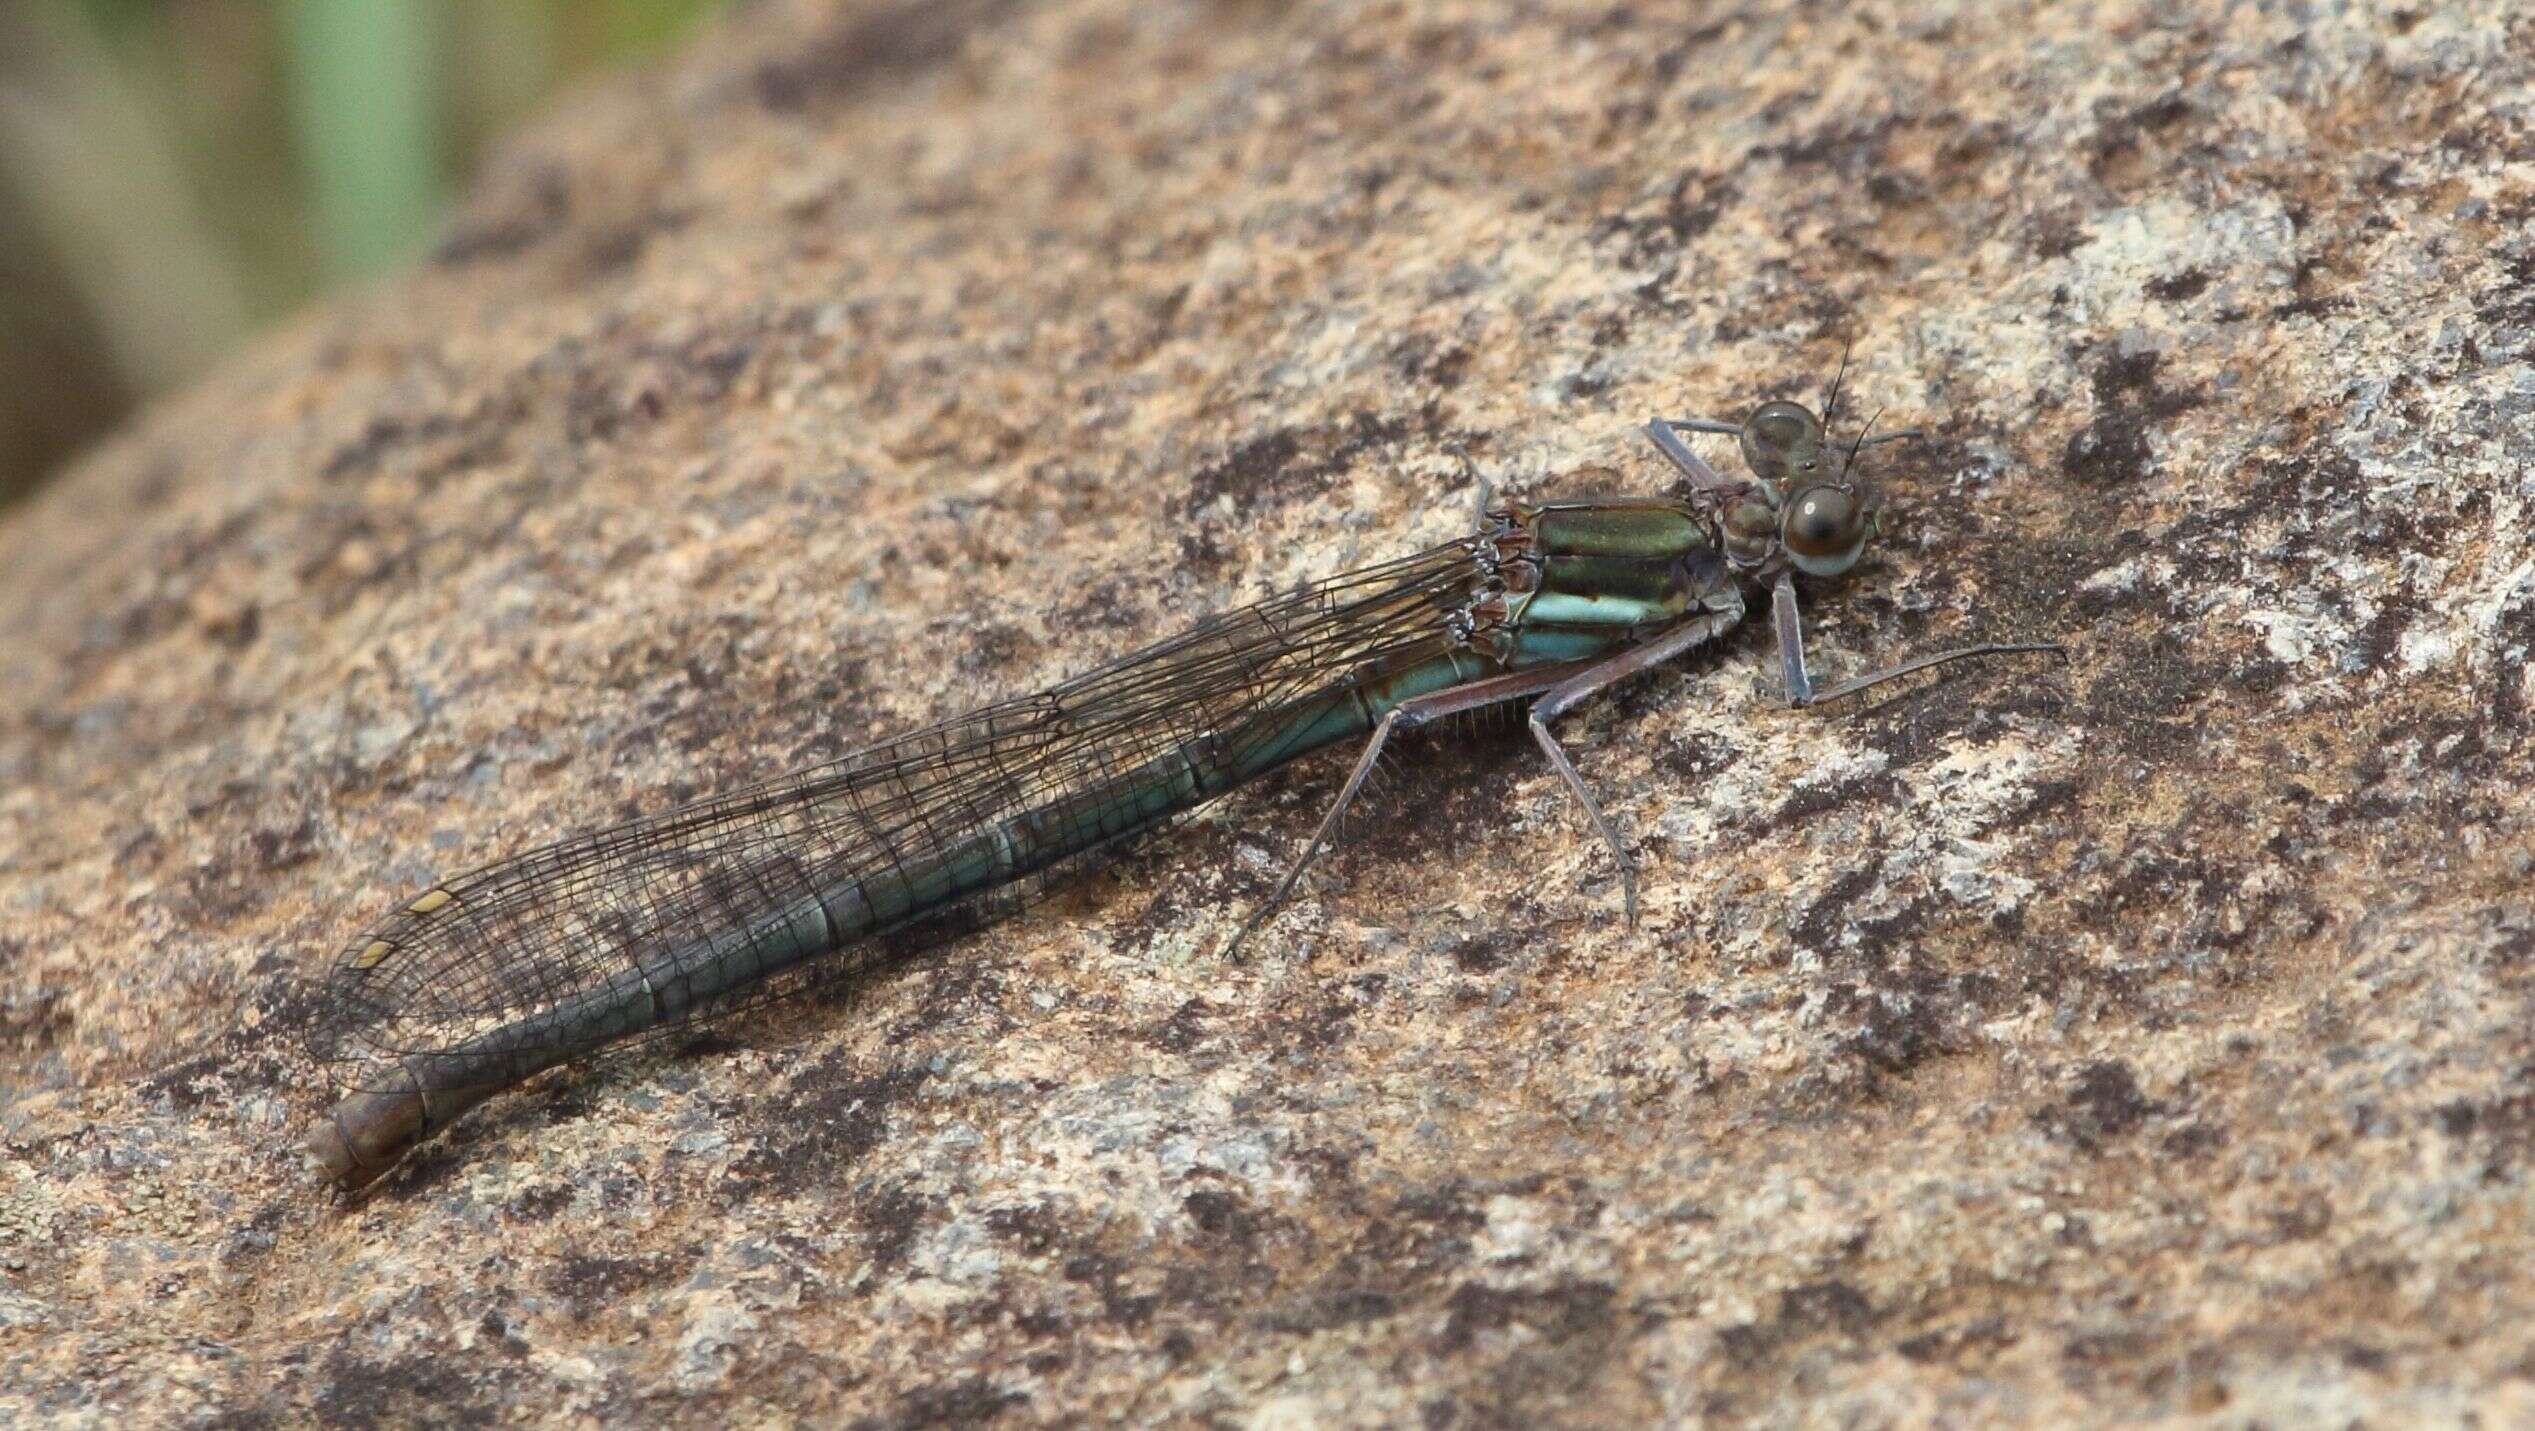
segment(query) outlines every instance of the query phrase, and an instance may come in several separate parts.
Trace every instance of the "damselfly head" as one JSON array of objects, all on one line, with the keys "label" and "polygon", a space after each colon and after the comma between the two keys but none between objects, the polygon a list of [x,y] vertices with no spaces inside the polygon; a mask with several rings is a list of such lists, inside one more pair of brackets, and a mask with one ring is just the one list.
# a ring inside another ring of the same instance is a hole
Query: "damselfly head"
[{"label": "damselfly head", "polygon": [[[1879,527],[1880,492],[1860,474],[1858,458],[1865,447],[1922,435],[1915,431],[1872,436],[1872,420],[1844,447],[1827,437],[1826,419],[1800,403],[1782,399],[1761,403],[1736,422],[1699,417],[1651,420],[1646,428],[1658,447],[1688,481],[1687,506],[1715,523],[1726,555],[1738,570],[1764,573],[1781,560],[1798,571],[1819,576],[1839,575],[1854,565]],[[1728,478],[1708,466],[1682,440],[1686,433],[1732,434],[1752,475],[1750,479]],[[1835,380],[1825,416],[1838,395]]]},{"label": "damselfly head", "polygon": [[[1819,576],[1839,575],[1855,564],[1876,527],[1877,494],[1855,475],[1856,447],[1844,453],[1827,441],[1822,420],[1802,404],[1782,399],[1763,403],[1742,420],[1737,440],[1753,474],[1774,487],[1777,499],[1770,532],[1796,570]],[[1728,541],[1734,543],[1737,513],[1728,512]],[[1747,542],[1762,535],[1755,530],[1744,537]]]},{"label": "damselfly head", "polygon": [[1810,576],[1837,576],[1855,565],[1872,533],[1876,495],[1856,479],[1856,449],[1840,453],[1823,435],[1823,422],[1806,405],[1779,398],[1752,409],[1735,436],[1745,460],[1773,498],[1766,507],[1749,496],[1724,512],[1724,533],[1730,554],[1750,563],[1774,540],[1787,554],[1787,563]]}]

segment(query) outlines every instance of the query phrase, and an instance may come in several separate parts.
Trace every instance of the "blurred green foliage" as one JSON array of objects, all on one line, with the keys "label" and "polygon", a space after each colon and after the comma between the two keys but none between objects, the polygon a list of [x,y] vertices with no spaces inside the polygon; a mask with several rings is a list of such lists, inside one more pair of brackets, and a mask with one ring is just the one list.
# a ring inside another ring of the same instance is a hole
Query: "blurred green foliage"
[{"label": "blurred green foliage", "polygon": [[25,490],[141,399],[190,377],[261,325],[335,284],[392,268],[426,246],[444,204],[491,141],[580,74],[647,54],[677,39],[724,0],[0,0],[0,503]]}]

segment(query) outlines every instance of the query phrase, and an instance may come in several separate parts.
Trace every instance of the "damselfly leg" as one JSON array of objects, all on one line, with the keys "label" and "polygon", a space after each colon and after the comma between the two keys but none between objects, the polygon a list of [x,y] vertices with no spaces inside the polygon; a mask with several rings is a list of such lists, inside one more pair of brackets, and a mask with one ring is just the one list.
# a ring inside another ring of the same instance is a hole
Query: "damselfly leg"
[{"label": "damselfly leg", "polygon": [[1334,838],[1345,812],[1377,764],[1382,750],[1396,730],[1411,729],[1445,717],[1539,695],[1556,687],[1569,676],[1587,670],[1594,662],[1578,661],[1477,680],[1404,701],[1389,711],[1376,725],[1353,770],[1305,846],[1262,905],[1245,920],[1223,951],[1229,956],[1283,904],[1315,857]]},{"label": "damselfly leg", "polygon": [[1534,738],[1615,859],[1622,884],[1626,919],[1634,927],[1637,909],[1634,859],[1546,723],[1597,693],[1731,631],[1744,616],[1738,595],[1729,590],[1730,608],[1702,613],[1643,644],[1601,660],[1563,663],[1477,681],[1403,702],[1379,722],[1352,772],[1305,847],[1261,907],[1246,920],[1225,950],[1230,954],[1286,901],[1307,867],[1334,838],[1344,814],[1370,774],[1391,735],[1443,717],[1516,700],[1538,697],[1527,722]]},{"label": "damselfly leg", "polygon": [[1549,732],[1546,722],[1583,702],[1587,697],[1731,631],[1744,617],[1739,595],[1728,590],[1725,594],[1733,597],[1732,607],[1694,617],[1652,641],[1595,664],[1560,682],[1542,696],[1529,713],[1529,729],[1553,766],[1581,804],[1593,826],[1610,849],[1621,875],[1626,920],[1633,929],[1637,916],[1635,863],[1627,848],[1606,819],[1564,749]]},{"label": "damselfly leg", "polygon": [[1813,688],[1806,668],[1800,610],[1792,579],[1781,573],[1774,585],[1772,595],[1772,621],[1790,706],[1802,709],[1842,698],[1911,673],[1975,657],[2029,653],[2067,654],[2064,646],[2054,643],[1996,643],[1956,648],[1909,660],[1817,691]]}]

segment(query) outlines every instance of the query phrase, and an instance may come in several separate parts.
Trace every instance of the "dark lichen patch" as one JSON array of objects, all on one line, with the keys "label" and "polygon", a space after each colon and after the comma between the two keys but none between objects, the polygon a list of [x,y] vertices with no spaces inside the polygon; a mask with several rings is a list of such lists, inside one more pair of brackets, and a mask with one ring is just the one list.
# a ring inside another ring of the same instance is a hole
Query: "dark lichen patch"
[{"label": "dark lichen patch", "polygon": [[[17,1055],[38,1054],[54,1046],[72,1026],[72,1015],[60,990],[39,989],[27,992],[0,993],[0,1049]],[[0,971],[11,963],[11,941],[0,941]]]},{"label": "dark lichen patch", "polygon": [[168,1108],[191,1116],[205,1108],[226,1108],[244,1091],[272,1085],[301,1074],[290,1046],[313,1025],[317,996],[313,983],[294,969],[274,968],[269,958],[257,966],[234,1014],[200,1043],[198,1051],[177,1058],[143,1077],[135,1087],[142,1096],[163,1101]]},{"label": "dark lichen patch", "polygon": [[2187,303],[2206,291],[2216,276],[2206,267],[2190,266],[2151,279],[2143,286],[2147,295],[2161,302],[2172,303]]},{"label": "dark lichen patch", "polygon": [[1491,931],[1457,940],[1446,952],[1446,956],[1464,973],[1479,975],[1492,974],[1503,968],[1516,944],[1511,935],[1501,931]]},{"label": "dark lichen patch", "polygon": [[869,1191],[859,1191],[846,1202],[847,1214],[861,1236],[864,1259],[876,1273],[889,1275],[905,1267],[917,1239],[933,1219],[940,1201],[902,1182],[886,1184]]},{"label": "dark lichen patch", "polygon": [[2090,648],[2090,663],[2106,667],[2079,686],[2075,716],[2090,730],[2107,732],[2136,760],[2164,763],[2201,749],[2208,727],[2206,708],[2230,692],[2233,668],[2170,630],[2158,630],[2144,639],[2123,643],[2108,651]]},{"label": "dark lichen patch", "polygon": [[1608,215],[1596,222],[1591,231],[1594,242],[1618,242],[1624,245],[1627,262],[1640,267],[1673,257],[1709,233],[1736,202],[1740,191],[1731,178],[1686,171],[1674,180],[1659,207],[1650,213]]},{"label": "dark lichen patch", "polygon": [[973,676],[1011,672],[1031,651],[1035,643],[1029,632],[1011,623],[989,622],[984,624],[964,623],[957,629],[966,632],[966,640],[954,659],[958,669]]},{"label": "dark lichen patch", "polygon": [[400,1423],[460,1427],[493,1426],[507,1419],[504,1407],[516,1404],[517,1377],[497,1364],[463,1363],[433,1355],[417,1355],[374,1361],[338,1350],[323,1362],[313,1404],[319,1424],[331,1427],[370,1427]]},{"label": "dark lichen patch", "polygon": [[[517,429],[532,411],[527,384],[519,381],[470,402],[413,413],[387,413],[370,419],[358,436],[329,454],[320,474],[327,480],[356,490],[359,479],[387,471],[409,481],[420,496],[437,493],[457,475],[494,463],[515,439]],[[400,554],[430,543],[458,540],[468,529],[428,536],[383,531],[380,514],[365,505],[325,514],[335,539],[323,562],[304,565],[303,576],[341,567],[347,542],[360,541],[366,550],[385,545],[392,555],[370,559],[370,580],[377,580],[380,568],[411,562]]]},{"label": "dark lichen patch", "polygon": [[[781,318],[752,318],[671,342],[637,339],[602,342],[579,336],[562,339],[533,361],[506,390],[504,399],[521,405],[543,425],[559,413],[562,435],[576,446],[599,447],[639,435],[672,415],[717,406],[732,398],[766,340],[781,333]],[[480,448],[471,450],[480,461],[493,453]],[[758,493],[733,493],[734,498],[763,497]]]},{"label": "dark lichen patch", "polygon": [[1447,1355],[1465,1350],[1478,1338],[1519,1326],[1555,1345],[1606,1338],[1617,1325],[1615,1286],[1607,1281],[1571,1279],[1536,1287],[1500,1287],[1474,1281],[1461,1284],[1446,1299],[1447,1314],[1438,1348]]},{"label": "dark lichen patch", "polygon": [[1840,120],[1793,139],[1754,146],[1749,156],[1753,160],[1774,160],[1793,170],[1820,166],[1842,176],[1863,178],[1885,163],[1893,134],[1905,124],[1898,115],[1884,115],[1868,121]]},{"label": "dark lichen patch", "polygon": [[[2135,930],[2142,948],[2164,958],[2198,949],[2238,947],[2271,919],[2292,928],[2310,925],[2318,915],[2297,893],[2275,889],[2255,901],[2242,898],[2253,869],[2231,845],[2185,837],[2168,828],[2128,832],[2117,851],[2108,855],[2088,842],[2080,854],[2096,872],[2088,890],[2071,904],[2077,916],[2105,927]],[[2234,958],[2205,976],[2226,984],[2256,977],[2261,967],[2259,960]],[[2233,803],[2227,807],[2231,817],[2242,821],[2254,812]],[[2215,809],[2205,801],[2194,801],[2194,812],[2206,819]]]},{"label": "dark lichen patch", "polygon": [[1208,1026],[1226,1012],[1215,1008],[1202,999],[1192,998],[1183,1002],[1169,1018],[1154,1026],[1146,1037],[1152,1046],[1165,1052],[1183,1055],[1192,1052],[1212,1036]]},{"label": "dark lichen patch", "polygon": [[985,1378],[971,1376],[917,1388],[901,1396],[890,1415],[853,1423],[861,1431],[921,1431],[925,1428],[959,1428],[987,1424],[1029,1405],[1029,1398],[1021,1391],[1001,1389]]},{"label": "dark lichen patch", "polygon": [[2500,655],[2491,674],[2478,684],[2488,693],[2482,701],[2496,727],[2513,732],[2526,730],[2530,724],[2527,695],[2527,679],[2530,657],[2535,655],[2535,593],[2522,593],[2509,596],[2494,613],[2493,641]]},{"label": "dark lichen patch", "polygon": [[2093,237],[2077,219],[2068,215],[2055,213],[2040,216],[2029,222],[2026,238],[2027,247],[2038,259],[2049,261],[2063,259],[2093,241]]},{"label": "dark lichen patch", "polygon": [[1853,1341],[1868,1335],[1884,1318],[1860,1289],[1845,1280],[1828,1279],[1791,1287],[1781,1293],[1778,1307],[1768,1320],[1725,1327],[1719,1334],[1719,1344],[1736,1368],[1746,1373],[1776,1364],[1797,1349],[1826,1338]]},{"label": "dark lichen patch", "polygon": [[1328,1056],[1343,1046],[1351,1036],[1362,1009],[1357,1000],[1342,993],[1317,992],[1282,999],[1252,1016],[1258,1021],[1252,1036],[1262,1045],[1309,1057]]},{"label": "dark lichen patch", "polygon": [[1201,1188],[1183,1197],[1182,1206],[1191,1223],[1204,1237],[1250,1252],[1255,1251],[1260,1243],[1279,1223],[1237,1192],[1223,1188]]},{"label": "dark lichen patch", "polygon": [[1283,1334],[1303,1334],[1381,1322],[1400,1314],[1401,1308],[1398,1297],[1386,1290],[1353,1286],[1325,1287],[1276,1305],[1259,1315],[1259,1325],[1268,1331]]},{"label": "dark lichen patch", "polygon": [[[1794,1101],[1836,1103],[1850,1086],[1869,1097],[1882,1094],[1885,1080],[1904,1078],[1932,1059],[1964,1051],[1970,1044],[1967,1028],[1986,1001],[1979,994],[1998,985],[1985,975],[1949,975],[1935,971],[1901,973],[1885,970],[1862,982],[1840,981],[1827,985],[1817,1003],[1819,1024],[1827,1031],[1837,1062],[1798,1081]],[[1888,938],[1888,931],[1869,929],[1869,940]]]},{"label": "dark lichen patch", "polygon": [[511,258],[532,249],[569,224],[572,216],[572,186],[570,176],[560,164],[551,161],[521,162],[495,172],[482,191],[461,210],[432,252],[432,263],[452,269],[483,261]]},{"label": "dark lichen patch", "polygon": [[572,1204],[575,1194],[571,1186],[562,1182],[554,1182],[528,1188],[509,1199],[503,1206],[504,1215],[517,1223],[532,1225],[546,1222]]},{"label": "dark lichen patch", "polygon": [[1337,425],[1304,428],[1284,427],[1242,441],[1222,458],[1198,470],[1179,505],[1181,512],[1200,516],[1219,501],[1228,501],[1235,515],[1247,518],[1262,510],[1323,493],[1367,455],[1394,448],[1433,426],[1433,412],[1417,418],[1359,410]]},{"label": "dark lichen patch", "polygon": [[157,1071],[142,1080],[141,1087],[148,1096],[165,1099],[173,1108],[190,1112],[223,1095],[226,1081],[218,1077],[230,1061],[216,1050],[193,1055]]},{"label": "dark lichen patch", "polygon": [[1238,510],[1245,502],[1255,507],[1260,490],[1277,481],[1300,457],[1304,450],[1305,429],[1283,428],[1244,440],[1223,458],[1201,469],[1192,479],[1187,504],[1192,510],[1201,509],[1220,497],[1230,497]]},{"label": "dark lichen patch", "polygon": [[2485,1098],[2450,1100],[2434,1110],[2438,1130],[2452,1139],[2473,1141],[2488,1149],[2493,1169],[2512,1173],[2535,1160],[2535,1063],[2518,1069],[2501,1090]]},{"label": "dark lichen patch", "polygon": [[543,1281],[548,1291],[567,1302],[575,1316],[588,1317],[612,1309],[634,1295],[669,1282],[682,1275],[679,1264],[664,1256],[614,1257],[569,1255],[547,1269]]},{"label": "dark lichen patch", "polygon": [[1409,740],[1396,747],[1401,757],[1364,808],[1367,814],[1382,811],[1378,824],[1368,820],[1353,846],[1362,859],[1394,869],[1407,869],[1470,853],[1501,834],[1503,801],[1516,781],[1535,778],[1554,780],[1538,764],[1538,750],[1510,709],[1501,714],[1483,714],[1423,740]]},{"label": "dark lichen patch", "polygon": [[[2535,322],[2535,245],[2521,237],[2499,256],[2500,277],[2497,282],[2485,286],[2477,296],[2477,314],[2492,331],[2503,333],[2522,330]],[[2526,216],[2519,217],[2515,230],[2521,235],[2526,232]]]},{"label": "dark lichen patch", "polygon": [[359,436],[329,457],[321,469],[321,476],[328,480],[336,480],[373,470],[387,452],[410,441],[427,440],[444,434],[454,427],[454,420],[444,413],[433,413],[416,422],[396,415],[384,415],[371,419]]},{"label": "dark lichen patch", "polygon": [[2298,255],[2292,269],[2291,290],[2294,296],[2288,301],[2273,307],[2271,317],[2275,320],[2305,317],[2318,317],[2349,309],[2352,301],[2344,294],[2325,292],[2319,279],[2332,275],[2334,264],[2321,253],[2303,252]]},{"label": "dark lichen patch", "polygon": [[2128,1063],[2109,1059],[2090,1062],[2079,1069],[2063,1095],[2034,1113],[2034,1122],[2048,1134],[2091,1153],[2136,1132],[2148,1119],[2173,1111],[2168,1105],[2145,1095]]},{"label": "dark lichen patch", "polygon": [[1464,1184],[1449,1184],[1402,1194],[1385,1204],[1365,1206],[1351,1225],[1352,1236],[1332,1262],[1330,1275],[1340,1287],[1402,1290],[1423,1286],[1466,1261],[1472,1238],[1486,1225],[1482,1195]]},{"label": "dark lichen patch", "polygon": [[1134,1265],[1124,1258],[1099,1251],[1086,1251],[1067,1260],[1060,1271],[1065,1280],[1091,1291],[1108,1321],[1133,1332],[1150,1326],[1162,1299],[1157,1292],[1138,1289],[1139,1275]]},{"label": "dark lichen patch", "polygon": [[916,995],[906,1013],[892,1024],[892,1038],[902,1044],[942,1029],[964,1029],[974,1036],[990,1037],[1010,1024],[1006,1008],[1011,971],[988,959],[954,956],[952,945],[1009,910],[1005,905],[992,905],[956,911],[924,926],[904,931],[880,951],[870,967],[876,969],[903,969]]},{"label": "dark lichen patch", "polygon": [[2000,808],[1996,815],[1974,827],[1975,837],[1984,837],[2008,831],[2050,832],[2057,823],[2051,817],[2079,812],[2091,787],[2076,780],[2045,779],[2037,781]]},{"label": "dark lichen patch", "polygon": [[1990,1315],[1908,1336],[1894,1343],[1895,1349],[1912,1362],[1959,1367],[1977,1366],[2019,1341],[2020,1335],[2008,1316]]},{"label": "dark lichen patch", "polygon": [[1077,1239],[1077,1234],[1057,1209],[1041,1204],[990,1209],[984,1221],[996,1235],[1029,1257],[1044,1258],[1067,1246]]},{"label": "dark lichen patch", "polygon": [[2097,182],[2125,190],[2139,183],[2149,171],[2147,149],[2165,133],[2193,117],[2195,110],[2189,99],[2178,90],[2143,104],[2127,105],[2112,97],[2099,102],[2100,118],[2090,145],[2090,167]]},{"label": "dark lichen patch", "polygon": [[2094,398],[2094,415],[2089,424],[2070,439],[2063,453],[2063,470],[2081,482],[2100,487],[2115,487],[2144,479],[2155,472],[2152,440],[2168,420],[2205,402],[2199,391],[2168,389],[2159,382],[2164,356],[2154,351],[2104,354],[2095,364],[2090,380]]},{"label": "dark lichen patch", "polygon": [[1406,383],[1429,388],[1439,393],[1449,393],[1460,386],[1468,375],[1474,355],[1466,344],[1440,341],[1428,336],[1417,335],[1403,338],[1393,345],[1388,356],[1393,371]]},{"label": "dark lichen patch", "polygon": [[876,1072],[861,1072],[858,1064],[840,1057],[829,1060],[794,1082],[791,1107],[781,1114],[783,1127],[759,1156],[741,1158],[730,1171],[743,1186],[761,1188],[770,1195],[783,1196],[835,1181],[861,1164],[890,1137],[894,1119],[903,1107],[918,1100],[931,1075],[923,1066],[886,1068]]},{"label": "dark lichen patch", "polygon": [[1750,824],[1749,834],[1756,839],[1805,824],[1826,814],[1853,804],[1884,804],[1901,799],[1906,791],[1899,776],[1891,771],[1870,771],[1843,776],[1798,787],[1783,802]]},{"label": "dark lichen patch", "polygon": [[1666,738],[1655,751],[1656,764],[1683,789],[1693,789],[1733,768],[1743,757],[1742,749],[1724,737],[1702,732],[1690,732]]}]

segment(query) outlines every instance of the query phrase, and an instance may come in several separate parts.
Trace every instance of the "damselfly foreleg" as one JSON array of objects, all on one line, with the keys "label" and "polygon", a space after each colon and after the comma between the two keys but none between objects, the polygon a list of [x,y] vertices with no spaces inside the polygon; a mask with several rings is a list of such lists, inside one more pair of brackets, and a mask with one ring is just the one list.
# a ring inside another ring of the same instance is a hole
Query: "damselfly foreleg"
[{"label": "damselfly foreleg", "polygon": [[1806,669],[1800,608],[1791,577],[1781,573],[1774,585],[1772,595],[1772,622],[1782,666],[1789,704],[1798,709],[1836,700],[1911,673],[1974,657],[2027,653],[2067,654],[2064,646],[2054,643],[1999,643],[1956,648],[1909,660],[1817,691],[1812,686]]}]

